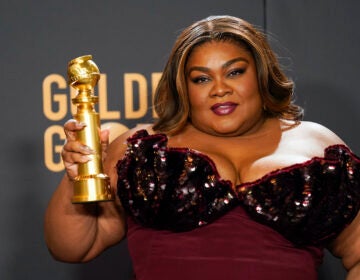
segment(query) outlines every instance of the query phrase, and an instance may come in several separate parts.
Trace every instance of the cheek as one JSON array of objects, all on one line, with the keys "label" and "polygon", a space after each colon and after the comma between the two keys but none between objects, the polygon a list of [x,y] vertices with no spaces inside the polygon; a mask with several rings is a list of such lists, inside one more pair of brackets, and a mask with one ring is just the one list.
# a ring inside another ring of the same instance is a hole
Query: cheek
[{"label": "cheek", "polygon": [[233,86],[239,90],[239,91],[244,93],[245,94],[251,94],[255,92],[259,92],[259,89],[256,77],[254,74],[250,73],[249,75],[240,82],[238,82],[234,81]]},{"label": "cheek", "polygon": [[191,90],[191,88],[190,87],[188,92],[189,94],[189,99],[190,107],[193,108],[193,107],[200,108],[200,107],[205,105],[207,99],[206,93],[205,95],[202,91],[196,90]]},{"label": "cheek", "polygon": [[257,83],[255,83],[251,81],[247,82],[237,86],[237,91],[241,96],[241,98],[245,101],[262,102],[262,98],[260,93],[259,90]]},{"label": "cheek", "polygon": [[189,96],[190,110],[190,117],[192,120],[192,121],[197,123],[197,122],[201,121],[201,122],[207,119],[208,119],[208,117],[209,111],[207,110],[208,106],[206,106],[206,100],[205,98],[201,98],[201,96],[191,95],[193,96]]}]

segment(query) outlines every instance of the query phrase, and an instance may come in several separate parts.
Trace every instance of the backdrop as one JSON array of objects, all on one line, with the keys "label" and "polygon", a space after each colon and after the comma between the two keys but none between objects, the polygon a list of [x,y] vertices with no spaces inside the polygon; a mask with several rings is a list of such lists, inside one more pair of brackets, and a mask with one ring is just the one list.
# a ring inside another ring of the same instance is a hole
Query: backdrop
[{"label": "backdrop", "polygon": [[[16,1],[2,0],[0,4],[0,24],[1,92],[3,108],[0,113],[4,131],[0,147],[0,174],[1,178],[0,213],[1,228],[0,235],[0,279],[77,279],[128,279],[131,274],[131,262],[127,253],[126,241],[108,250],[92,262],[85,264],[67,264],[54,261],[48,253],[43,236],[43,219],[45,208],[63,172],[59,154],[62,143],[62,124],[71,117],[70,95],[71,91],[66,83],[67,64],[70,59],[86,54],[92,54],[103,75],[98,89],[101,105],[99,109],[103,123],[116,122],[125,130],[139,123],[150,122],[153,118],[151,103],[152,93],[174,41],[180,30],[194,21],[215,14],[228,14],[241,17],[266,30],[270,36],[271,43],[278,53],[282,63],[296,83],[296,93],[298,102],[305,107],[306,119],[321,123],[339,134],[355,152],[360,153],[360,134],[357,125],[360,119],[358,108],[360,97],[357,90],[360,57],[358,53],[360,40],[358,11],[360,7],[360,1],[320,0],[316,1],[258,0],[246,1],[234,0],[164,1],[88,0],[58,1],[44,0],[30,1],[20,0]],[[344,271],[338,259],[327,254],[320,272],[322,279],[344,279]]]}]

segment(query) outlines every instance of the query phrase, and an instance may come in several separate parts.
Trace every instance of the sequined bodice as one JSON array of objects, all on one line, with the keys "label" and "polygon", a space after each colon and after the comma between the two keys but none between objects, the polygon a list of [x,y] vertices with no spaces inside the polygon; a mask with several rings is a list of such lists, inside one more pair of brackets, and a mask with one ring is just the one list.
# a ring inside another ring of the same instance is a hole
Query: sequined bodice
[{"label": "sequined bodice", "polygon": [[142,226],[181,232],[203,226],[214,221],[240,204],[253,219],[276,230],[296,245],[324,245],[335,236],[355,217],[360,207],[360,160],[344,145],[329,146],[324,152],[324,157],[316,157],[306,162],[289,166],[272,172],[254,182],[239,185],[233,188],[231,182],[221,179],[212,160],[204,154],[185,148],[167,148],[167,137],[162,134],[148,135],[147,131],[141,130],[128,139],[128,149],[124,157],[117,164],[118,176],[118,194],[126,211]]}]

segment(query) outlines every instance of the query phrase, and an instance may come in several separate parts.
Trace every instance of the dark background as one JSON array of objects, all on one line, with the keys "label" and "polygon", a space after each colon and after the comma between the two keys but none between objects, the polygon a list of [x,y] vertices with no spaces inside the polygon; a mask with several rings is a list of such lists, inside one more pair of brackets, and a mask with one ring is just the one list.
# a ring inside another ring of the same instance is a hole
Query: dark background
[{"label": "dark background", "polygon": [[[356,153],[360,152],[359,114],[358,71],[360,64],[359,46],[360,36],[358,31],[360,1],[319,0],[315,1],[260,0],[244,1],[235,0],[167,1],[122,1],[112,0],[44,1],[10,1],[2,0],[0,4],[0,43],[1,97],[2,108],[0,115],[3,125],[3,135],[0,147],[0,176],[1,180],[0,211],[0,279],[77,279],[130,279],[131,266],[125,242],[105,252],[92,262],[85,264],[67,264],[54,261],[47,251],[43,237],[43,219],[45,208],[63,173],[50,170],[44,163],[44,131],[54,125],[61,125],[72,115],[68,113],[64,118],[54,121],[44,115],[42,83],[47,76],[54,73],[65,76],[68,60],[86,54],[92,54],[103,73],[107,74],[108,82],[107,86],[109,110],[120,110],[122,118],[114,120],[130,128],[138,123],[151,121],[151,113],[140,119],[125,119],[123,112],[124,73],[141,73],[150,82],[151,73],[161,72],[172,45],[180,30],[194,21],[214,14],[227,14],[241,17],[266,30],[270,35],[270,40],[287,72],[295,80],[297,101],[305,108],[306,119],[321,123],[340,135]],[[327,254],[320,272],[320,279],[344,279],[345,273],[339,260]],[[69,89],[53,90],[67,94]]]}]

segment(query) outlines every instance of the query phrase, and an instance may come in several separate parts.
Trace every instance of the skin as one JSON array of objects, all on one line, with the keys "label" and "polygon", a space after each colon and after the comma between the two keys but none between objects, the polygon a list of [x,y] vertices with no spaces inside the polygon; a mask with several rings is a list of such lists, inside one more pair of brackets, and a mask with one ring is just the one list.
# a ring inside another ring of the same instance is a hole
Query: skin
[{"label": "skin", "polygon": [[[191,110],[191,120],[181,132],[169,138],[169,147],[188,147],[199,151],[209,156],[214,162],[221,177],[230,181],[235,185],[256,180],[275,169],[306,161],[316,156],[323,157],[325,148],[334,144],[343,144],[342,140],[328,129],[318,124],[310,122],[295,123],[274,118],[264,118],[263,107],[256,76],[256,67],[252,55],[241,45],[228,42],[209,42],[196,47],[191,54],[186,65],[186,78]],[[73,188],[71,179],[77,175],[77,163],[88,161],[92,150],[76,141],[76,132],[85,126],[70,120],[64,127],[67,136],[62,155],[66,170],[66,174],[52,197],[45,215],[45,238],[50,251],[56,259],[69,262],[83,262],[91,260],[107,248],[121,241],[126,235],[125,216],[119,200],[104,203],[79,205],[70,204]],[[347,280],[360,279],[360,215],[344,230],[330,248],[334,254],[342,258],[344,265],[349,271]],[[131,130],[120,136],[109,145],[109,130],[102,131],[101,136],[104,153],[104,170],[110,177],[112,186],[116,192],[117,176],[115,166],[118,160],[124,155],[126,138],[139,129],[147,129],[150,133],[154,133],[150,125]]]},{"label": "skin", "polygon": [[188,60],[186,69],[188,90],[191,107],[191,122],[194,127],[208,134],[218,136],[228,136],[247,135],[255,132],[261,126],[264,121],[262,110],[262,102],[258,87],[256,66],[251,53],[247,51],[239,45],[231,43],[211,41],[204,44],[198,47],[193,51]]}]

